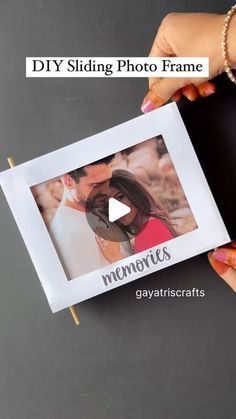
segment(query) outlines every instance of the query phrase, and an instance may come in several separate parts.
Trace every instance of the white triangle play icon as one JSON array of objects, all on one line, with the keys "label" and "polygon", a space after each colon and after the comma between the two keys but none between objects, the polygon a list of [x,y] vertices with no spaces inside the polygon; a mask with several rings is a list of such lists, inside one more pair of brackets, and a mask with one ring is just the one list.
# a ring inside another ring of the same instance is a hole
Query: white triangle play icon
[{"label": "white triangle play icon", "polygon": [[130,212],[130,207],[122,203],[114,198],[110,198],[108,204],[108,217],[110,222],[113,222],[124,216]]}]

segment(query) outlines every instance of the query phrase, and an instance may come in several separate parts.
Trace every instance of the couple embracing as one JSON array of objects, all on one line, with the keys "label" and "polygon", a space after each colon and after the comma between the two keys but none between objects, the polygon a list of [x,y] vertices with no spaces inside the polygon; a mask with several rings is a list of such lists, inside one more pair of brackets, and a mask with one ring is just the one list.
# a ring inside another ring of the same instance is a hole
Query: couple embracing
[{"label": "couple embracing", "polygon": [[[112,155],[63,175],[62,179],[64,187],[63,197],[57,210],[50,228],[50,234],[69,280],[101,268],[109,264],[167,241],[177,236],[177,232],[171,223],[168,214],[164,209],[128,170],[112,170],[110,164],[114,157]],[[109,222],[106,209],[108,200],[112,197],[130,207],[130,212],[115,222]]]}]

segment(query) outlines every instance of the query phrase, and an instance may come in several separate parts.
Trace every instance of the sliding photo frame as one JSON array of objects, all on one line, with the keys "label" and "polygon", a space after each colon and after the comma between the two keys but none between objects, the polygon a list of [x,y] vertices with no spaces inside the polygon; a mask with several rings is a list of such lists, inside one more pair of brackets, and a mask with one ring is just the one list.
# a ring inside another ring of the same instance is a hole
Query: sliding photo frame
[{"label": "sliding photo frame", "polygon": [[[69,307],[77,322],[74,305],[142,277],[229,242],[230,237],[200,165],[177,107],[174,103],[82,140],[22,164],[16,165],[10,160],[11,168],[0,173],[0,183],[45,292],[49,304],[53,313]],[[113,222],[109,221],[108,205],[109,199],[115,199],[130,208],[129,213]]]}]

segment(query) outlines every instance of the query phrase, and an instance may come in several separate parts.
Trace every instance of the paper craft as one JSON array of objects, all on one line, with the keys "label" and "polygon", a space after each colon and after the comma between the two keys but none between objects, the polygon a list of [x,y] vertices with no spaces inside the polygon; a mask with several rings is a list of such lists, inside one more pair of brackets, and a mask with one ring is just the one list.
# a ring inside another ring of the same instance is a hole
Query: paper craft
[{"label": "paper craft", "polygon": [[0,173],[0,182],[20,231],[25,242],[51,308],[55,312],[72,305],[189,258],[230,241],[230,237],[209,188],[176,105],[170,104],[157,110],[124,123],[118,126]]}]

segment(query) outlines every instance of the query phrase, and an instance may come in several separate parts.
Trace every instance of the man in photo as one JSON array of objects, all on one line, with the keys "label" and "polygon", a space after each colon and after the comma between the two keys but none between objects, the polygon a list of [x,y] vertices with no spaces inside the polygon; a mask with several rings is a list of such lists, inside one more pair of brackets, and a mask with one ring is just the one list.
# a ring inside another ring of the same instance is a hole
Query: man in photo
[{"label": "man in photo", "polygon": [[[103,255],[99,247],[95,238],[95,232],[96,228],[104,227],[111,233],[111,237],[119,237],[119,241],[120,251],[124,258],[132,254],[130,243],[127,237],[115,223],[110,223],[104,213],[103,209],[109,199],[110,193],[110,180],[112,176],[112,170],[109,165],[114,156],[112,155],[78,169],[74,170],[62,176],[64,188],[63,196],[52,222],[50,229],[50,233],[51,237],[63,263],[66,272],[69,279],[72,279],[84,274],[94,271],[110,263]],[[89,210],[89,224],[87,215]]]}]

